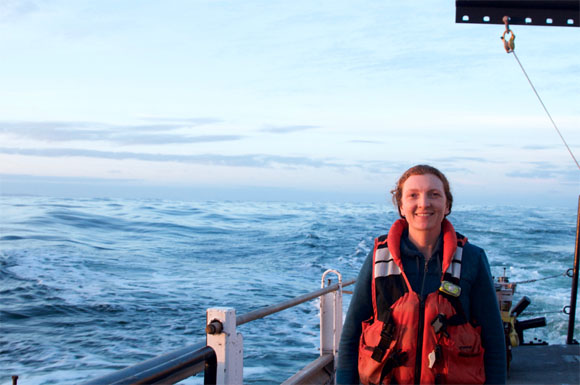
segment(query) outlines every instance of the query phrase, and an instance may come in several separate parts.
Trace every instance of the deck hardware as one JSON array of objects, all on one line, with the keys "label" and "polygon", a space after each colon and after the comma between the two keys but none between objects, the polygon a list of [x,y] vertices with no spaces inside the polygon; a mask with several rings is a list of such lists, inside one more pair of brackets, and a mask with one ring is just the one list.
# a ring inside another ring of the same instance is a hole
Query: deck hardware
[{"label": "deck hardware", "polygon": [[207,325],[205,330],[207,334],[219,334],[221,333],[223,329],[223,325],[219,320],[215,319],[216,320],[213,320]]},{"label": "deck hardware", "polygon": [[[511,20],[509,16],[504,16],[502,19],[505,25],[505,30],[500,38],[504,44],[504,48],[508,54],[514,51],[515,47],[515,42],[514,44],[515,36],[515,35],[509,26],[509,21]],[[506,34],[508,34],[508,38],[506,38]]]},{"label": "deck hardware", "polygon": [[[320,348],[321,356],[329,355],[333,357],[332,363],[329,368],[332,372],[336,371],[339,342],[342,331],[342,276],[337,270],[329,269],[323,273],[321,280],[321,289],[330,287],[332,283],[331,279],[327,278],[327,274],[334,274],[338,280],[338,290],[325,294],[320,297]],[[331,376],[331,383],[336,383],[334,376]],[[327,283],[325,286],[325,279]]]},{"label": "deck hardware", "polygon": [[528,296],[523,296],[513,309],[511,310],[510,315],[510,316],[514,317],[518,317],[527,307],[531,302],[531,301]]},{"label": "deck hardware", "polygon": [[216,384],[243,384],[243,336],[236,329],[236,311],[232,308],[211,308],[207,310],[206,315],[210,325],[218,323],[224,326],[221,333],[217,334],[206,334],[206,344],[215,351],[217,364],[216,375]]},{"label": "deck hardware", "polygon": [[569,268],[566,272],[566,276],[571,277],[569,278],[573,278],[574,270],[573,268]]},{"label": "deck hardware", "polygon": [[567,315],[571,314],[570,313],[570,307],[571,306],[567,305],[563,307],[562,312]]}]

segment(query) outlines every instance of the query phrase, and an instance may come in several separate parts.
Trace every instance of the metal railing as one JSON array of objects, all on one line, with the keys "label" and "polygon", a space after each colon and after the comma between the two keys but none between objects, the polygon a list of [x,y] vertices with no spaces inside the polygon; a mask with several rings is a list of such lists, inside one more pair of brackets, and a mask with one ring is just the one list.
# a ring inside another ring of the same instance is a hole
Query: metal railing
[{"label": "metal railing", "polygon": [[199,343],[165,354],[87,382],[83,385],[99,385],[108,384],[112,385],[131,384],[168,384],[175,383],[198,373],[205,371],[204,379],[206,383],[215,383],[215,375],[217,362],[214,350],[202,343]]},{"label": "metal railing", "polygon": [[[342,327],[342,288],[353,284],[356,280],[342,282],[341,274],[334,270],[327,270],[322,277],[321,289],[277,304],[258,309],[236,317],[234,308],[215,308],[207,310],[206,344],[201,343],[193,345],[165,354],[87,382],[83,385],[119,384],[173,384],[204,371],[204,384],[243,384],[243,336],[235,331],[237,326],[259,319],[317,298],[321,297],[320,310],[320,357],[284,382],[285,385],[304,383],[335,383],[334,376],[339,341]],[[334,273],[338,278],[338,283],[332,285],[330,279],[326,280],[328,273]]]},{"label": "metal railing", "polygon": [[239,326],[246,323],[275,313],[311,300],[331,292],[338,291],[341,287],[345,287],[354,284],[356,280],[354,279],[346,282],[334,284],[313,292],[305,294],[283,302],[252,311],[248,313],[239,316],[236,321],[236,325]]},{"label": "metal railing", "polygon": [[[341,275],[335,270],[328,270],[322,275],[321,289],[301,296],[236,317],[235,310],[230,308],[223,309],[207,309],[207,344],[215,350],[218,364],[216,378],[218,384],[236,384],[243,383],[243,339],[241,334],[237,333],[236,326],[252,321],[314,299],[320,297],[320,357],[285,382],[286,385],[301,383],[324,383],[331,384],[335,383],[335,372],[339,341],[342,328],[342,287],[353,284],[355,279],[343,284]],[[338,284],[330,285],[330,280],[324,281],[329,272],[338,275]]]}]

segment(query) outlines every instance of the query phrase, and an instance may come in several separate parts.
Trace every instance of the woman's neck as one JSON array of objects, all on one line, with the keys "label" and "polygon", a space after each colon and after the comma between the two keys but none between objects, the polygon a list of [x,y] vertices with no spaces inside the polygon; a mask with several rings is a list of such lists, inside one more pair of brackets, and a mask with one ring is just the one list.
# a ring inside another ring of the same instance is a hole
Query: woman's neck
[{"label": "woman's neck", "polygon": [[425,258],[425,260],[429,260],[431,257],[437,245],[438,240],[441,230],[439,229],[438,233],[432,232],[415,232],[409,231],[409,239],[417,248],[421,252]]}]

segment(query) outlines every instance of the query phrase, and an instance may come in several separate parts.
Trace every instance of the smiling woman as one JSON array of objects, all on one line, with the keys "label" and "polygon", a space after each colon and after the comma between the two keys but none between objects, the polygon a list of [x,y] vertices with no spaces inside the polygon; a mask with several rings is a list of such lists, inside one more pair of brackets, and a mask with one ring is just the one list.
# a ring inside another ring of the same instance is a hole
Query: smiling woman
[{"label": "smiling woman", "polygon": [[433,167],[425,165],[419,165],[411,168],[402,175],[393,191],[393,200],[399,211],[400,216],[409,223],[409,238],[419,249],[428,260],[431,256],[441,230],[441,222],[450,213],[453,200],[448,180],[440,171]]},{"label": "smiling woman", "polygon": [[467,242],[467,238],[457,232],[445,217],[450,213],[453,200],[447,178],[438,170],[430,166],[417,165],[404,172],[392,193],[401,218],[393,224],[388,234],[378,237],[361,270],[345,322],[340,345],[338,379],[341,384],[436,383],[506,383],[504,335],[488,261],[483,250]]}]

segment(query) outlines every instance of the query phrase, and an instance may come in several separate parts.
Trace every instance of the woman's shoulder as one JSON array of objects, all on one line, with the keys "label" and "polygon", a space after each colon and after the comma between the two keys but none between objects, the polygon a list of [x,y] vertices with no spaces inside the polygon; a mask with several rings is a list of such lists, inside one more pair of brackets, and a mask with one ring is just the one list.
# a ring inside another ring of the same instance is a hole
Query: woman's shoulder
[{"label": "woman's shoulder", "polygon": [[467,253],[477,255],[481,255],[485,254],[484,250],[478,246],[470,242],[467,237],[463,235],[460,233],[456,232],[457,238],[459,243],[463,243],[463,254]]},{"label": "woman's shoulder", "polygon": [[462,259],[462,265],[464,269],[477,271],[480,267],[487,264],[487,257],[484,250],[480,247],[468,241],[466,237],[465,237],[458,233],[458,240],[460,239],[460,235],[465,241],[463,246]]}]

